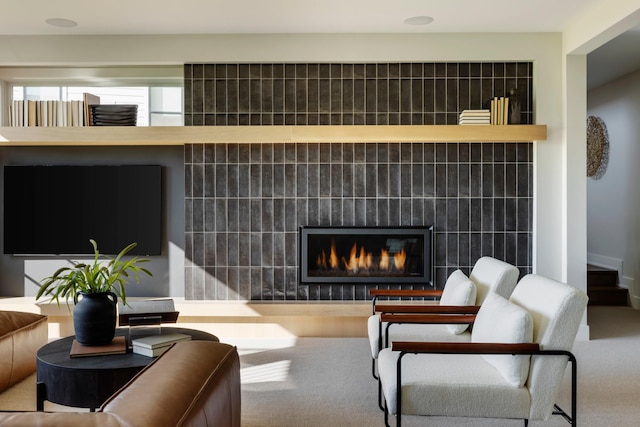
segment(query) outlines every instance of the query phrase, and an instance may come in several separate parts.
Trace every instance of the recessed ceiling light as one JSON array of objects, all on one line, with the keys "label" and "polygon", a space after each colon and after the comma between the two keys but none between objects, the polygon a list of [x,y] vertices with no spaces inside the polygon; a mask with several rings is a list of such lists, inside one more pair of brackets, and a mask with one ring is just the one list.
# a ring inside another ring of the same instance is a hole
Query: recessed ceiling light
[{"label": "recessed ceiling light", "polygon": [[428,16],[413,16],[415,17],[410,17],[405,19],[403,22],[408,25],[412,25],[416,26],[425,25],[432,23],[434,19],[432,17]]},{"label": "recessed ceiling light", "polygon": [[69,28],[76,27],[78,24],[74,21],[69,19],[63,18],[50,18],[45,20],[45,22],[49,25],[56,27],[65,28]]}]

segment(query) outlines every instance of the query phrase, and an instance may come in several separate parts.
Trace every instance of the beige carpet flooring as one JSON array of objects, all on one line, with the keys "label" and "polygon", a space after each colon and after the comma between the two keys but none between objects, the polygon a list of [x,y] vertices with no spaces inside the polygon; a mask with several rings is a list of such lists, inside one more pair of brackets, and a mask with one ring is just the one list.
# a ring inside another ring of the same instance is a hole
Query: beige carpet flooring
[{"label": "beige carpet flooring", "polygon": [[[367,339],[362,338],[302,338],[286,344],[270,343],[266,349],[265,341],[237,343],[241,352],[242,374],[242,427],[304,427],[349,426],[358,427],[383,426],[383,414],[376,406],[377,386],[370,373],[370,356]],[[578,361],[578,425],[586,427],[640,426],[640,311],[622,307],[589,307],[588,312],[591,341],[575,343],[574,352]],[[448,427],[468,426],[481,427],[512,427],[524,425],[521,421],[515,420],[427,417],[403,417],[403,425],[409,427],[419,426]],[[35,410],[35,375],[0,395],[0,410]],[[561,417],[553,416],[546,422],[530,422],[531,427],[557,427],[569,425]],[[564,409],[569,409],[569,381],[566,375],[558,402]],[[46,403],[45,409],[55,411],[76,409]]]},{"label": "beige carpet flooring", "polygon": [[[341,339],[307,338],[298,340],[293,347],[252,352],[241,357],[243,372],[243,427],[384,426],[383,414],[376,406],[376,383],[370,375],[370,356],[367,339]],[[578,427],[640,426],[640,312],[627,307],[589,307],[588,312],[591,340],[587,342],[577,342],[573,348],[578,362]],[[523,421],[510,420],[429,417],[403,417],[403,425],[408,427],[419,426],[448,427],[467,426],[482,427],[523,426]],[[566,410],[570,410],[569,379],[567,374],[557,403]],[[546,422],[529,422],[532,427],[557,427],[570,425],[559,416],[553,416]]]}]

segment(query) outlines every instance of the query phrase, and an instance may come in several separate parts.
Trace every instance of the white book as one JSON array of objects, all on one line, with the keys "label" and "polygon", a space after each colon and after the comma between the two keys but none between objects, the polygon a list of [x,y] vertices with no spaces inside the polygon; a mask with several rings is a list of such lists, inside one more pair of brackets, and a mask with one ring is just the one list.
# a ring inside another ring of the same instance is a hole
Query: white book
[{"label": "white book", "polygon": [[167,345],[162,347],[154,348],[156,349],[151,349],[134,345],[132,349],[133,353],[134,353],[149,357],[155,357],[159,356],[169,349],[172,345]]},{"label": "white book", "polygon": [[153,335],[134,339],[132,342],[133,347],[145,348],[150,350],[162,347],[166,347],[176,342],[190,340],[192,336],[188,335],[179,333],[171,333],[167,334]]}]

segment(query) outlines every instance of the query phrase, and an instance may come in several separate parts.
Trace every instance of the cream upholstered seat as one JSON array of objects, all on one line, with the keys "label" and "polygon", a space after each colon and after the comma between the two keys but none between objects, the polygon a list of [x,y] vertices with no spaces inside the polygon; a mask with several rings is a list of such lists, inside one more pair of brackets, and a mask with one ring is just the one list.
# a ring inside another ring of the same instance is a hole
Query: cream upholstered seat
[{"label": "cream upholstered seat", "polygon": [[[491,257],[486,256],[478,259],[473,268],[468,279],[459,269],[450,275],[440,295],[440,306],[480,306],[489,293],[494,292],[506,298],[510,296],[518,280],[519,270],[513,265]],[[374,304],[374,313],[368,319],[368,335],[373,361],[372,369],[375,377],[375,363],[379,350],[385,347],[385,341],[459,341],[466,342],[470,341],[471,337],[466,324],[443,324],[399,323],[389,326],[389,340],[386,340],[387,322],[381,322],[381,316]],[[437,309],[428,310],[438,306],[431,305],[424,308],[421,313],[435,313]],[[384,306],[380,306],[383,312],[387,310]]]},{"label": "cream upholstered seat", "polygon": [[[489,297],[479,310],[473,329],[470,343],[440,343],[394,342],[392,348],[381,350],[378,360],[379,373],[387,414],[397,414],[397,425],[401,424],[401,414],[443,416],[509,418],[528,420],[546,420],[556,409],[575,422],[575,359],[570,352],[588,299],[585,293],[571,286],[537,275],[527,275],[518,283],[509,300],[496,295]],[[570,417],[554,404],[568,360],[572,361],[574,380],[572,390],[572,408]]]}]

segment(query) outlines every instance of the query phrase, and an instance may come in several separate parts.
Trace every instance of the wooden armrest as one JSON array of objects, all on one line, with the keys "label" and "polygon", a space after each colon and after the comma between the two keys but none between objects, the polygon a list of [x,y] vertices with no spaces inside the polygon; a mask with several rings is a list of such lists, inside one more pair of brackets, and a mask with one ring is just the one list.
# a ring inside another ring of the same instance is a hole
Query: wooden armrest
[{"label": "wooden armrest", "polygon": [[472,314],[468,315],[452,315],[430,314],[381,314],[381,321],[391,323],[406,323],[429,324],[472,324],[475,320],[476,316]]},{"label": "wooden armrest", "polygon": [[528,354],[537,353],[541,350],[538,343],[521,343],[517,344],[501,343],[472,343],[450,342],[392,342],[392,351],[401,351],[409,353],[427,353],[450,354]]},{"label": "wooden armrest", "polygon": [[479,310],[480,306],[454,306],[432,305],[384,304],[378,304],[375,308],[376,312],[387,313],[419,313],[442,314],[476,314]]},{"label": "wooden armrest", "polygon": [[392,290],[374,289],[370,289],[369,292],[370,296],[405,297],[440,297],[442,294],[442,290],[438,290],[434,289],[430,290]]}]

